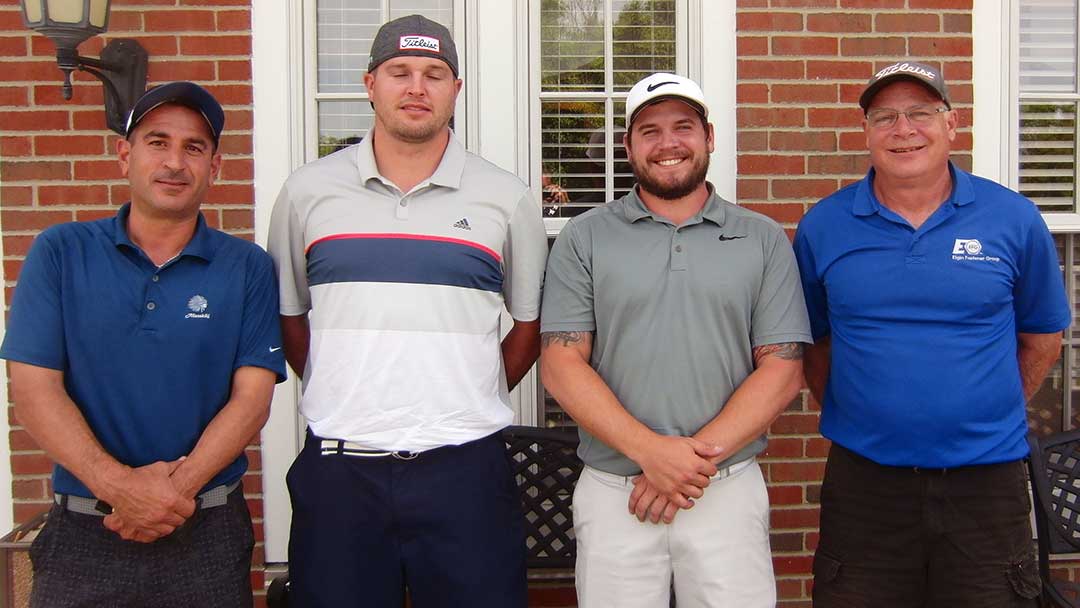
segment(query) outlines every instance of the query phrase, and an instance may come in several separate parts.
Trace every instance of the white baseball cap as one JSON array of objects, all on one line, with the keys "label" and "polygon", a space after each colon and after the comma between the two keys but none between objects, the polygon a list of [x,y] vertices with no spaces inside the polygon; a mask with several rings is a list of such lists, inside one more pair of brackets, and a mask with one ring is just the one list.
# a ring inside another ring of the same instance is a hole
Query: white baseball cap
[{"label": "white baseball cap", "polygon": [[687,78],[678,75],[667,73],[655,73],[641,80],[633,86],[629,92],[626,102],[626,125],[628,130],[639,111],[649,105],[667,99],[677,99],[689,105],[703,117],[708,118],[708,110],[703,92],[697,83]]}]

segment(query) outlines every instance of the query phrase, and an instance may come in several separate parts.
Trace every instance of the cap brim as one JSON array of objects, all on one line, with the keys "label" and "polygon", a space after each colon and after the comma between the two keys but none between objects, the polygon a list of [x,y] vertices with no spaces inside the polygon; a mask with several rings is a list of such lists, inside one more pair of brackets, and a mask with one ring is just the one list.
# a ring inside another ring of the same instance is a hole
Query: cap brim
[{"label": "cap brim", "polygon": [[649,99],[641,103],[633,112],[627,125],[632,124],[634,120],[641,111],[650,106],[663,101],[672,100],[680,101],[687,105],[704,118],[708,118],[708,113],[707,108],[697,101],[681,95],[667,94]]}]

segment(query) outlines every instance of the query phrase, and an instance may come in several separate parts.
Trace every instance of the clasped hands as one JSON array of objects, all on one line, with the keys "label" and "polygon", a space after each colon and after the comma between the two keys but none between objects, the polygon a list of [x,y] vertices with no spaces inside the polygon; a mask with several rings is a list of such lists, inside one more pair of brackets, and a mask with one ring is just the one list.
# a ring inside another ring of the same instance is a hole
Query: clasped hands
[{"label": "clasped hands", "polygon": [[702,442],[691,437],[658,435],[639,456],[637,464],[641,467],[643,472],[632,480],[634,485],[628,504],[629,511],[643,522],[647,519],[655,523],[671,523],[680,509],[689,509],[694,506],[694,499],[701,497],[718,469],[713,462],[722,452],[722,448]]},{"label": "clasped hands", "polygon": [[98,497],[112,505],[113,511],[102,521],[105,527],[127,540],[150,543],[170,534],[183,524],[194,513],[196,505],[194,500],[182,494],[171,477],[185,459],[181,458],[171,462],[161,461],[135,468],[128,468],[109,484],[109,489],[104,496]]}]

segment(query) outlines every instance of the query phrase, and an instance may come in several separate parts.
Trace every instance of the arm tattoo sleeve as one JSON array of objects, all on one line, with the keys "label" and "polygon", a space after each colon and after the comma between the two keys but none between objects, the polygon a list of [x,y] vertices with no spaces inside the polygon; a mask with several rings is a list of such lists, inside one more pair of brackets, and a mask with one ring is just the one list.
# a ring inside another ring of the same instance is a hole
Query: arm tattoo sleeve
[{"label": "arm tattoo sleeve", "polygon": [[543,332],[541,335],[541,345],[543,349],[555,343],[560,343],[565,347],[573,343],[575,344],[581,342],[588,332],[577,332],[560,331],[556,332]]},{"label": "arm tattoo sleeve", "polygon": [[805,347],[803,343],[796,342],[788,343],[772,344],[754,348],[752,350],[755,368],[759,366],[764,357],[771,355],[777,356],[778,358],[788,360],[802,360]]}]

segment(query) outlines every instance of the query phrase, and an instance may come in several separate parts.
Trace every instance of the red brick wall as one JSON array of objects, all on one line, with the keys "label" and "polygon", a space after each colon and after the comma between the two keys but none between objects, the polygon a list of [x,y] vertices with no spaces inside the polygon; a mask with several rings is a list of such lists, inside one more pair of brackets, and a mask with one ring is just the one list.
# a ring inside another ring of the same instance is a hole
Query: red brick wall
[{"label": "red brick wall", "polygon": [[[792,232],[803,214],[815,201],[865,174],[868,164],[857,99],[871,73],[899,58],[912,58],[943,66],[955,108],[959,110],[961,127],[955,146],[954,160],[970,169],[972,78],[971,0],[737,0],[737,50],[738,202],[773,217]],[[817,543],[818,501],[828,442],[817,434],[819,406],[805,393],[773,425],[767,454],[764,460],[772,506],[772,545],[781,607],[810,607],[812,555]]]},{"label": "red brick wall", "polygon": [[[0,0],[0,232],[4,248],[3,273],[8,302],[23,258],[35,233],[58,222],[109,217],[127,198],[126,182],[121,179],[115,156],[116,135],[105,127],[101,84],[89,74],[75,72],[73,100],[63,101],[53,42],[24,28],[17,0]],[[149,83],[187,78],[204,84],[219,99],[226,111],[226,135],[222,137],[223,169],[203,209],[209,224],[250,239],[253,235],[253,189],[250,0],[114,0],[108,34],[86,41],[79,49],[84,56],[97,57],[106,40],[121,37],[137,39],[150,54]],[[47,506],[51,491],[49,480],[51,463],[9,413],[15,519],[22,523]],[[248,450],[252,469],[244,481],[258,537],[252,583],[261,591],[263,582],[261,457],[257,447]]]}]

